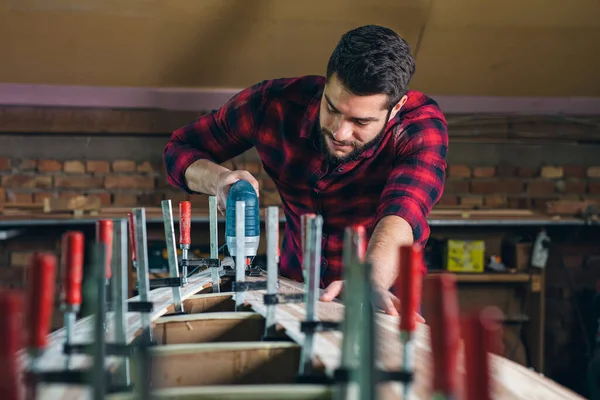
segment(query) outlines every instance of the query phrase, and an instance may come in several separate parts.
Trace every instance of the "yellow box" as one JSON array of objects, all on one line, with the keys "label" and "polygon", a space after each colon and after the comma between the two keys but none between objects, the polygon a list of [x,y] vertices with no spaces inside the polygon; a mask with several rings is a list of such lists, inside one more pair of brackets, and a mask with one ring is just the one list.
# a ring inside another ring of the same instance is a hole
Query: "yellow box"
[{"label": "yellow box", "polygon": [[484,271],[485,263],[485,242],[481,240],[447,240],[446,259],[446,269],[453,272],[474,273],[481,273]]}]

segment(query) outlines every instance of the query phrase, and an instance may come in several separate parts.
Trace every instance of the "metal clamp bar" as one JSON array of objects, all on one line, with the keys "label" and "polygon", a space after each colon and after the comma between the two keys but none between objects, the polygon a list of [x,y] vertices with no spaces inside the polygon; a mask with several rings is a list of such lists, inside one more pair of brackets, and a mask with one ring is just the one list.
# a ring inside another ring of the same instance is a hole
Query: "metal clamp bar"
[{"label": "metal clamp bar", "polygon": [[[210,223],[209,221],[210,237],[210,259],[219,261],[219,267],[220,265],[220,261],[218,258],[218,234],[217,211],[217,200],[216,196],[209,196],[209,215]],[[211,276],[213,293],[220,292],[220,280],[219,273],[217,269],[211,269]]]},{"label": "metal clamp bar", "polygon": [[138,302],[129,301],[127,304],[128,312],[150,313],[153,312],[153,302],[146,302],[136,301]]},{"label": "metal clamp bar", "polygon": [[[245,248],[245,203],[242,201],[236,201],[236,213],[235,217],[236,227],[236,277],[235,281],[238,285],[245,282],[245,269],[246,265]],[[237,292],[235,296],[236,302],[236,311],[241,309],[241,308],[244,303],[244,292]]]},{"label": "metal clamp bar", "polygon": [[[93,359],[92,367],[93,375],[99,377],[106,374],[105,365],[106,349],[105,326],[106,282],[105,274],[106,266],[106,258],[107,256],[104,243],[97,243],[92,249],[92,254],[94,278],[94,282],[97,290],[96,297],[96,311],[94,317],[94,341],[92,349],[93,351],[92,355]],[[96,400],[103,400],[105,396],[107,384],[105,379],[95,379],[93,382],[93,398]]]},{"label": "metal clamp bar", "polygon": [[302,321],[300,326],[301,332],[306,333],[311,333],[327,331],[333,331],[340,330],[341,323],[337,321],[332,321],[315,320],[311,321]]},{"label": "metal clamp bar", "polygon": [[[141,302],[148,302],[149,282],[149,278],[148,257],[146,225],[146,217],[145,208],[134,208],[136,245],[136,257],[138,265],[138,276],[139,298]],[[151,343],[152,339],[151,323],[149,313],[143,313],[141,316],[142,324],[142,328],[146,335],[148,335],[148,339]]]},{"label": "metal clamp bar", "polygon": [[[183,286],[184,282],[179,276],[179,269],[177,260],[175,232],[172,211],[172,207],[171,200],[163,200],[161,203],[162,212],[164,224],[165,236],[169,270],[170,276],[173,281],[169,281],[170,284],[166,285],[172,287],[172,295],[175,312],[183,312],[182,300],[180,287]],[[150,289],[154,288],[153,285],[161,282],[153,280],[150,283]],[[177,280],[178,285],[174,280]]]},{"label": "metal clamp bar", "polygon": [[[321,215],[310,217],[306,227],[307,247],[308,258],[307,256],[308,267],[305,281],[306,303],[306,323],[312,323],[316,321],[316,308],[319,291],[321,255],[322,222],[324,222]],[[302,348],[299,372],[299,375],[312,375],[313,371],[313,355],[314,335],[310,331],[305,334],[304,342]]]},{"label": "metal clamp bar", "polygon": [[[115,345],[127,345],[126,328],[126,312],[128,281],[128,220],[122,219],[114,224],[113,249],[113,272],[112,293],[114,316],[114,337]],[[129,387],[131,383],[130,376],[130,371],[129,358],[125,357],[123,364],[119,366],[115,376],[117,385]],[[106,351],[111,349],[109,344]]]},{"label": "metal clamp bar", "polygon": [[[105,354],[107,355],[129,357],[133,355],[134,351],[132,347],[126,344],[116,343],[105,343]],[[66,344],[65,342],[63,349],[64,354],[68,355],[79,354],[83,354],[92,355],[94,349],[95,343],[88,343]]]}]

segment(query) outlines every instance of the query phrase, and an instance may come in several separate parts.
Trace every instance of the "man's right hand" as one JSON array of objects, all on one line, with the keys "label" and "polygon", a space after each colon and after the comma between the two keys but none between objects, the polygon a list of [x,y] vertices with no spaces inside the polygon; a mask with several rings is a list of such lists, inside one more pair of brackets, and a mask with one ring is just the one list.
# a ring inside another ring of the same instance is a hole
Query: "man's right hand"
[{"label": "man's right hand", "polygon": [[217,206],[218,210],[222,215],[225,213],[227,196],[231,185],[240,180],[246,180],[253,186],[259,198],[259,183],[252,175],[252,174],[245,170],[235,170],[233,171],[225,171],[219,174],[217,192]]}]

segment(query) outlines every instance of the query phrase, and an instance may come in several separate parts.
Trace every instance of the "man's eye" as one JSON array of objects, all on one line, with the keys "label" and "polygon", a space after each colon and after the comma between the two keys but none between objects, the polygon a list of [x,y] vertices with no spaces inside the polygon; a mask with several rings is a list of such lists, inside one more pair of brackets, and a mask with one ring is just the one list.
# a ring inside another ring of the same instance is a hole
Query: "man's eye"
[{"label": "man's eye", "polygon": [[360,126],[364,126],[363,127],[368,125],[369,122],[357,121],[356,120],[356,124]]}]

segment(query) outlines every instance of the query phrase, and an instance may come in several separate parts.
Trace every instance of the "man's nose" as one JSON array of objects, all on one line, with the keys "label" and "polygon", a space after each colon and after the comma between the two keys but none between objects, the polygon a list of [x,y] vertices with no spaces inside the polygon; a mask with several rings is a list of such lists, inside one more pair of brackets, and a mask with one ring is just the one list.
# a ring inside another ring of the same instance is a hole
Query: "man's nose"
[{"label": "man's nose", "polygon": [[338,129],[333,132],[335,140],[338,141],[342,142],[348,139],[352,136],[352,124],[349,122],[342,120],[339,124]]}]

